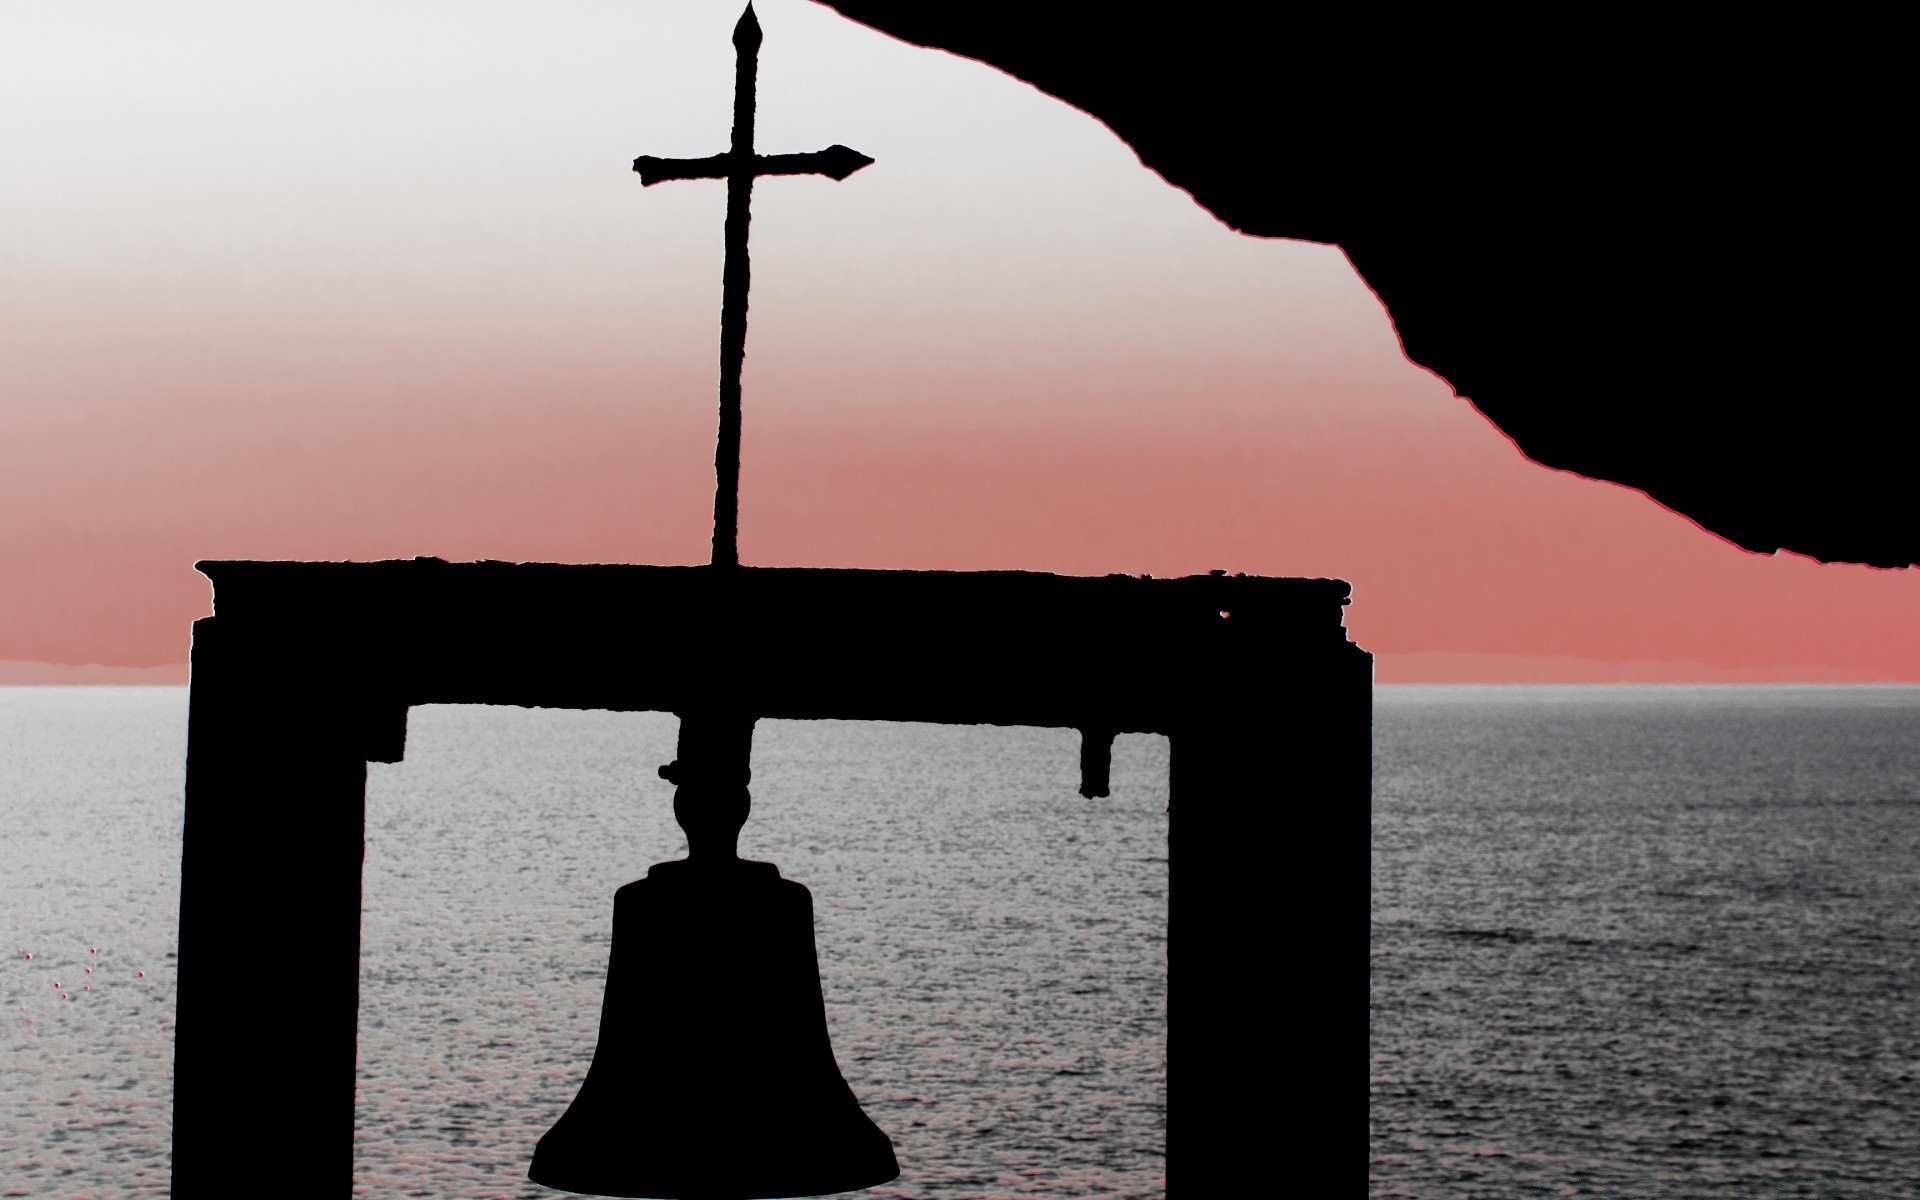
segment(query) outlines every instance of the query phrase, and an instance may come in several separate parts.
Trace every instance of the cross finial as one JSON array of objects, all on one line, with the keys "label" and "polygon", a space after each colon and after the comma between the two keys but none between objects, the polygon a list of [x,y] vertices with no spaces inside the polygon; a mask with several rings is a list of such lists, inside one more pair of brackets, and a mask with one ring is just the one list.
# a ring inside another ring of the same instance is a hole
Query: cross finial
[{"label": "cross finial", "polygon": [[762,29],[758,22],[751,3],[748,3],[736,25],[731,39],[737,50],[750,54],[756,53],[762,41]]},{"label": "cross finial", "polygon": [[750,277],[748,234],[752,185],[757,176],[815,174],[841,181],[874,160],[840,144],[815,153],[760,156],[753,149],[757,56],[762,40],[762,30],[749,3],[736,25],[732,37],[736,52],[736,84],[731,145],[726,153],[702,159],[666,159],[643,155],[632,162],[644,186],[676,179],[725,178],[728,186],[720,343],[720,411],[715,463],[716,477],[712,562],[715,566],[738,566],[738,489],[741,412],[740,376],[743,362]]}]

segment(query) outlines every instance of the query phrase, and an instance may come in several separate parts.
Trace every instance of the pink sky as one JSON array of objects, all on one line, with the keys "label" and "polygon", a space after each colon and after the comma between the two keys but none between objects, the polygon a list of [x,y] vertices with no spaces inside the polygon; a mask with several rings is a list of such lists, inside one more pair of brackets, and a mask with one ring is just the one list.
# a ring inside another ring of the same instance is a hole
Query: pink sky
[{"label": "pink sky", "polygon": [[[14,8],[0,37],[0,150],[9,166],[0,240],[0,660],[147,666],[184,661],[190,621],[209,609],[196,557],[703,562],[709,531],[722,185],[677,182],[643,190],[626,165],[635,154],[704,155],[725,147],[735,0],[718,3],[406,6],[189,4]],[[760,145],[767,153],[849,143],[878,161],[845,183],[774,179],[756,191],[742,494],[742,560],[763,565],[1340,575],[1356,585],[1347,623],[1386,681],[1422,679],[1920,680],[1920,575],[1745,554],[1631,491],[1531,465],[1445,384],[1404,360],[1385,312],[1336,248],[1239,237],[1142,167],[1094,120],[982,65],[896,43],[801,0],[764,0]],[[1446,180],[1408,179],[1408,203]]]}]

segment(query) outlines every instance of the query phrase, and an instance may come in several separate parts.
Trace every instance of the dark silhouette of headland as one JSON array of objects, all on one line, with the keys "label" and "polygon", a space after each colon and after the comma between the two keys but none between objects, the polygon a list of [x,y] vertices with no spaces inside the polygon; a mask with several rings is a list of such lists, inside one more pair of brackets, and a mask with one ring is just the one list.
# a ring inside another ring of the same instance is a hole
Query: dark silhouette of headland
[{"label": "dark silhouette of headland", "polygon": [[1647,14],[1434,9],[1392,14],[1351,5],[1147,4],[1124,10],[983,0],[819,0],[829,8],[903,40],[983,60],[1103,120],[1154,170],[1240,232],[1337,244],[1385,304],[1409,358],[1442,376],[1537,463],[1636,488],[1742,548],[1893,567],[1920,562],[1920,524],[1911,519],[1912,360],[1902,284],[1917,272],[1896,148],[1909,142],[1903,39],[1892,20],[1733,21],[1711,11]]},{"label": "dark silhouette of headland", "polygon": [[[811,174],[842,180],[872,160],[843,146],[811,154],[757,155],[753,142],[754,73],[761,34],[749,8],[735,32],[738,68],[732,147],[706,160],[636,159],[642,180],[725,179],[727,195],[713,562],[697,567],[400,561],[362,563],[204,562],[215,612],[194,624],[176,1026],[173,1195],[338,1198],[351,1192],[366,763],[401,761],[410,706],[457,703],[672,712],[681,720],[676,762],[664,766],[690,853],[619,889],[598,1040],[581,1090],[533,1151],[532,1180],[584,1194],[725,1199],[823,1194],[884,1183],[900,1173],[889,1138],[866,1117],[835,1061],[826,1026],[808,891],[770,865],[737,859],[737,836],[751,809],[751,732],[760,718],[1038,725],[1080,730],[1081,793],[1098,821],[1117,733],[1156,733],[1170,739],[1167,1157],[1183,1197],[1241,1192],[1248,1157],[1274,1142],[1276,1108],[1259,1100],[1292,1088],[1309,1062],[1324,1085],[1331,1053],[1293,1024],[1326,989],[1325,966],[1357,953],[1347,925],[1326,920],[1325,859],[1352,844],[1351,897],[1359,899],[1358,826],[1369,795],[1371,658],[1345,636],[1345,582],[1213,574],[1187,578],[753,568],[737,561],[737,496],[751,189],[759,176]],[[219,974],[230,945],[299,945],[307,981],[258,1005],[232,1006]],[[1321,1104],[1280,1136],[1324,1142],[1347,1128]],[[1347,1007],[1337,987],[1311,1011]]]}]

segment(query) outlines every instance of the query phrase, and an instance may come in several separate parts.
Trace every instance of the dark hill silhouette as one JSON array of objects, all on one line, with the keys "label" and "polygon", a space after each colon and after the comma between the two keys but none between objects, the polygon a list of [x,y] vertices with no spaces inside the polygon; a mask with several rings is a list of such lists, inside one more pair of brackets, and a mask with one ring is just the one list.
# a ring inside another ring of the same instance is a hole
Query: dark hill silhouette
[{"label": "dark hill silhouette", "polygon": [[1371,10],[1213,4],[1043,10],[1008,2],[823,0],[842,14],[907,41],[992,64],[1098,117],[1134,147],[1142,161],[1242,233],[1339,244],[1387,306],[1410,358],[1445,378],[1538,463],[1634,487],[1742,547],[1893,567],[1920,561],[1902,464],[1912,430],[1903,330],[1884,295],[1912,273],[1911,239],[1894,215],[1910,194],[1894,148],[1907,142],[1889,31],[1853,25],[1554,12],[1516,17],[1396,14],[1390,22]]}]

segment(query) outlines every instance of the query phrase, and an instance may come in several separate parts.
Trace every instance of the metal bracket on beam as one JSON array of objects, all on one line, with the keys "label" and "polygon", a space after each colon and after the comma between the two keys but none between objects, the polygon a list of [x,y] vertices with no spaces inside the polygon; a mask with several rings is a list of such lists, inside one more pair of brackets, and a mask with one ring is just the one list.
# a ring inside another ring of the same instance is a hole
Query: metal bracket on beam
[{"label": "metal bracket on beam", "polygon": [[1079,793],[1084,798],[1102,798],[1110,795],[1110,776],[1112,745],[1115,735],[1112,729],[1101,727],[1082,727],[1081,732],[1080,769],[1081,778]]}]

